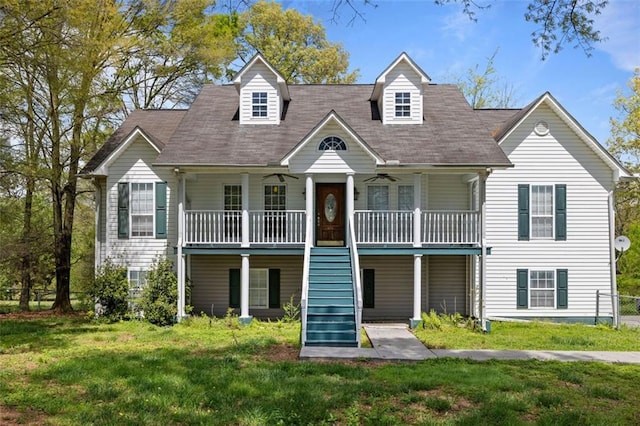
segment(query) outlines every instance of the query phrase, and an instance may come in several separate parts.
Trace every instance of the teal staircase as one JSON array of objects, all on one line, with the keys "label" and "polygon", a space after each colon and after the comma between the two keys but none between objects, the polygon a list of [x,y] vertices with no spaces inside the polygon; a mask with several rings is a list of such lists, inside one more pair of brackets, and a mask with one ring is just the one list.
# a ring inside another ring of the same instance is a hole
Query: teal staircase
[{"label": "teal staircase", "polygon": [[310,256],[306,346],[358,347],[353,286],[351,266],[351,256],[348,248],[340,247],[317,247],[311,249]]}]

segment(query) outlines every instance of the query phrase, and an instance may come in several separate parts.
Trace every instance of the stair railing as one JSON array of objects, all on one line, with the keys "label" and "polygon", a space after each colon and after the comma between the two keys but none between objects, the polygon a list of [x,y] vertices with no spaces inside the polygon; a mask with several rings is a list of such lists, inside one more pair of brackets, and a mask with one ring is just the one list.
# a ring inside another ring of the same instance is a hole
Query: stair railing
[{"label": "stair railing", "polygon": [[352,278],[354,290],[354,297],[356,305],[355,307],[356,333],[357,346],[361,348],[361,335],[360,331],[362,319],[362,292],[360,272],[359,259],[357,248],[355,233],[354,220],[353,216],[350,216],[348,220],[348,244],[350,252],[351,262]]},{"label": "stair railing", "polygon": [[306,330],[307,332],[307,322],[308,300],[310,266],[310,259],[313,235],[313,219],[311,215],[307,215],[306,222],[305,245],[304,251],[303,272],[302,290],[301,299],[301,343],[303,347],[306,345],[307,337]]}]

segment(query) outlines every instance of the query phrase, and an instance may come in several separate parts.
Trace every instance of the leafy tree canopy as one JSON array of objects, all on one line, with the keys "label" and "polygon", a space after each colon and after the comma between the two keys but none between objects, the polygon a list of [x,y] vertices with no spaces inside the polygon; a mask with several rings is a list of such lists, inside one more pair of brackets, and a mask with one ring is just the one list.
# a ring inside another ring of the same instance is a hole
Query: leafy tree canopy
[{"label": "leafy tree canopy", "polygon": [[283,10],[280,4],[275,2],[259,1],[240,15],[240,26],[244,29],[238,40],[238,55],[245,64],[256,52],[260,52],[282,75],[288,83],[353,83],[358,77],[357,71],[348,72],[348,54],[339,43],[332,43],[327,40],[324,27],[309,16],[304,16],[294,9]]}]

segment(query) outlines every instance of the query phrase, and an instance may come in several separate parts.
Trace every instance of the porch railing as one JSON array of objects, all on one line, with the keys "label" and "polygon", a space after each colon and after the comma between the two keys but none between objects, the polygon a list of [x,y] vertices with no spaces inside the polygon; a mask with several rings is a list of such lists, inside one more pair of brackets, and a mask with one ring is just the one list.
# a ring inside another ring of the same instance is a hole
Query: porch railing
[{"label": "porch railing", "polygon": [[[242,242],[242,211],[235,211],[187,210],[185,214],[185,226],[184,239],[186,244],[238,244]],[[305,240],[305,210],[290,210],[288,211],[249,211],[249,243],[256,244],[280,243],[287,244],[303,244]]]},{"label": "porch railing", "polygon": [[[414,215],[412,211],[354,211],[356,241],[360,244],[406,245],[414,243],[414,236],[413,232],[414,224],[413,219]],[[469,244],[478,244],[480,240],[479,236],[480,224],[480,213],[475,211],[422,211],[421,216],[421,244],[441,244],[446,245]]]},{"label": "porch railing", "polygon": [[355,211],[354,216],[356,240],[358,244],[409,244],[413,242],[413,211],[369,211]]},{"label": "porch railing", "polygon": [[289,211],[249,211],[250,236],[249,234],[250,243],[262,244],[275,243],[303,244],[305,241],[305,223],[306,213],[304,210],[296,211],[289,210]]},{"label": "porch railing", "polygon": [[422,241],[426,244],[478,244],[480,240],[480,213],[475,211],[425,211],[422,215]]}]

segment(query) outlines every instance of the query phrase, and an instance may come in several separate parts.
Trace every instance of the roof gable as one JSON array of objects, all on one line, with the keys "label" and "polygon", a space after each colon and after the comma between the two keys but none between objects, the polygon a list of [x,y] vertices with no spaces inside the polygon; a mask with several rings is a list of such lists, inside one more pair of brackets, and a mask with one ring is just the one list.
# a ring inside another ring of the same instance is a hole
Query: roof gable
[{"label": "roof gable", "polygon": [[261,53],[257,53],[248,63],[244,65],[240,71],[233,77],[232,81],[239,94],[241,85],[242,79],[247,73],[256,63],[260,63],[266,67],[275,76],[280,92],[281,96],[284,101],[288,101],[291,100],[287,84],[283,76],[263,57]]},{"label": "roof gable", "polygon": [[382,90],[386,82],[386,79],[390,72],[401,63],[404,63],[410,67],[418,76],[422,85],[429,84],[431,80],[427,74],[403,51],[376,79],[371,97],[371,100],[378,100],[382,92]]},{"label": "roof gable", "polygon": [[107,175],[109,166],[122,155],[121,154],[126,151],[129,146],[136,140],[140,138],[145,141],[159,154],[165,146],[162,142],[148,134],[140,127],[136,126],[124,139],[122,143],[113,151],[111,152],[109,156],[96,167],[92,174],[99,175]]},{"label": "roof gable", "polygon": [[617,177],[629,177],[633,175],[622,165],[592,136],[575,119],[549,92],[545,93],[518,112],[499,129],[497,131],[495,135],[496,141],[500,144],[507,138],[528,118],[542,105],[546,105],[601,159],[615,172]]},{"label": "roof gable", "polygon": [[310,143],[315,140],[315,137],[325,128],[329,125],[334,123],[344,132],[345,132],[356,145],[365,152],[375,165],[380,165],[384,164],[384,160],[342,119],[333,109],[290,151],[281,159],[280,164],[284,166],[289,166],[294,158]]}]

